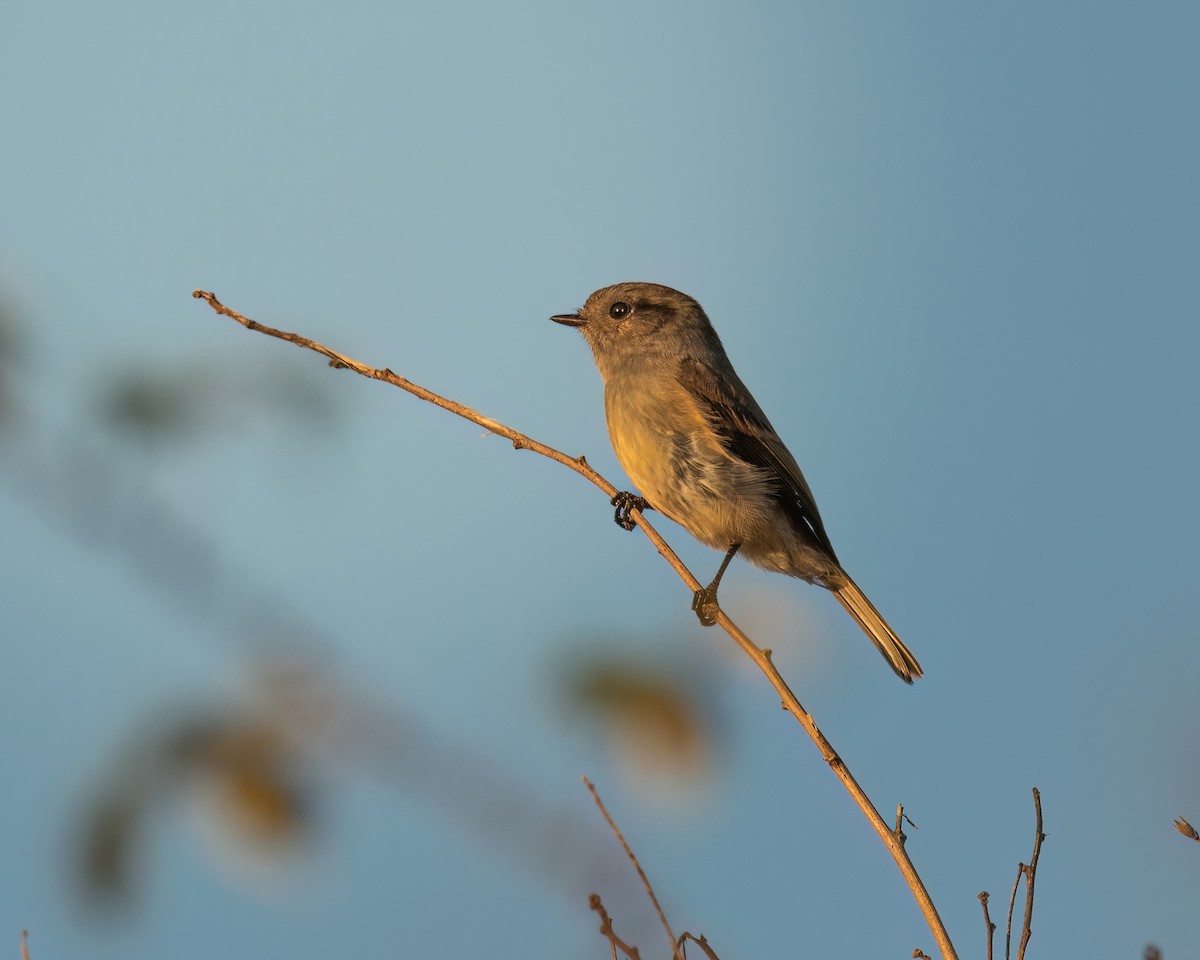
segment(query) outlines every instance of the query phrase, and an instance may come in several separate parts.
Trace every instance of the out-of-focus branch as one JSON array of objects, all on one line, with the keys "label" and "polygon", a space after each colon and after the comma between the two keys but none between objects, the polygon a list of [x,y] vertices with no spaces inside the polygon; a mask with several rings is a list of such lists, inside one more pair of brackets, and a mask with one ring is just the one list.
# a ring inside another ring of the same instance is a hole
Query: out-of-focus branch
[{"label": "out-of-focus branch", "polygon": [[1200,843],[1200,833],[1185,819],[1181,817],[1174,820],[1174,825],[1178,832],[1185,836]]},{"label": "out-of-focus branch", "polygon": [[[608,825],[620,843],[626,855],[633,865],[672,945],[674,960],[686,960],[686,942],[695,942],[710,960],[720,960],[704,936],[697,937],[686,931],[676,939],[654,891],[637,858],[603,803],[593,783],[586,777],[581,777]],[[593,893],[589,899],[590,907],[602,916],[601,932],[609,939],[615,960],[618,945],[636,960],[636,948],[628,948],[618,940],[613,929],[611,920],[604,909],[598,894]]]},{"label": "out-of-focus branch", "polygon": [[[758,646],[722,611],[718,611],[716,621],[763,673],[781,698],[783,707],[799,722],[890,853],[924,916],[944,960],[957,960],[957,954],[932,900],[905,849],[902,836],[891,829],[773,664],[770,650]],[[333,367],[350,369],[365,377],[386,382],[481,426],[493,433],[511,441],[516,449],[528,449],[570,468],[596,485],[611,499],[617,489],[589,466],[583,456],[573,457],[537,441],[464,405],[440,396],[386,369],[375,368],[354,360],[308,338],[258,323],[223,305],[213,293],[195,289],[193,296],[206,302],[216,313],[229,317],[248,329],[285,341],[325,356]],[[628,514],[687,586],[690,594],[703,587],[652,526],[635,507]]]},{"label": "out-of-focus branch", "polygon": [[625,853],[633,865],[654,908],[671,944],[676,960],[682,960],[681,948],[673,933],[662,908],[646,875],[632,850],[603,803],[594,785],[586,776],[582,780],[591,794],[594,801],[608,825],[620,843]]},{"label": "out-of-focus branch", "polygon": [[625,943],[615,932],[612,921],[605,908],[599,895],[593,892],[589,898],[589,907],[601,917],[600,933],[609,940],[612,950],[612,954],[615,960],[618,949],[631,960],[640,960],[640,955],[637,947]]}]

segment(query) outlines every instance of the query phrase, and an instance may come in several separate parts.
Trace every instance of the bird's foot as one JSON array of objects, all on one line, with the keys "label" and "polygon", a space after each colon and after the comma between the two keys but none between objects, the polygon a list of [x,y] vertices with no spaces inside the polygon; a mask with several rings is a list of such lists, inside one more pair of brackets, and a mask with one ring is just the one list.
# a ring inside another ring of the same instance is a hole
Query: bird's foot
[{"label": "bird's foot", "polygon": [[708,587],[695,591],[692,603],[692,609],[696,614],[702,626],[713,626],[716,622],[716,614],[721,611],[717,601],[717,592],[714,584],[710,584]]},{"label": "bird's foot", "polygon": [[643,512],[651,508],[647,501],[642,497],[627,491],[623,491],[616,494],[610,501],[615,508],[614,521],[626,531],[634,530],[635,523],[631,515],[631,510]]}]

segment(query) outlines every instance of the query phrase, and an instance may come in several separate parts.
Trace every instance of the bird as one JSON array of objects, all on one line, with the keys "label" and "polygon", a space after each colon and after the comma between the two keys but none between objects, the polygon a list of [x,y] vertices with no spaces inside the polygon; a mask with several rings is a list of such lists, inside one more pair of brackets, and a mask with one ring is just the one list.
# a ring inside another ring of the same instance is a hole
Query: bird
[{"label": "bird", "polygon": [[618,524],[632,530],[631,509],[655,509],[679,524],[701,543],[726,553],[711,584],[695,593],[692,606],[703,625],[715,623],[718,586],[735,554],[761,568],[794,577],[829,590],[868,636],[898,676],[908,684],[923,675],[920,663],[842,566],[830,540],[810,488],[797,463],[733,367],[716,332],[700,304],[689,295],[657,283],[623,282],[594,291],[578,311],[551,316],[552,321],[578,329],[591,349],[603,382],[607,426],[615,455],[641,495],[623,492],[613,498]]}]

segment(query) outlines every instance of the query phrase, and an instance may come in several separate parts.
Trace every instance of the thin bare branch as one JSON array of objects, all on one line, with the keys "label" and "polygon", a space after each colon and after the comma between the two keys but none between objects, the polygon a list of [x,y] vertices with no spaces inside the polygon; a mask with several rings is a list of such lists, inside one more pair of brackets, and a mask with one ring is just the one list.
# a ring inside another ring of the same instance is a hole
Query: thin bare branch
[{"label": "thin bare branch", "polygon": [[977,895],[982,907],[987,935],[987,960],[993,960],[993,944],[996,925],[990,919],[988,907],[990,897],[987,891],[982,891]]},{"label": "thin bare branch", "polygon": [[[925,918],[944,960],[957,960],[957,955],[943,923],[900,838],[894,833],[772,663],[770,651],[759,647],[719,609],[715,619],[766,677],[782,700],[782,705],[800,724],[889,851]],[[588,465],[584,457],[571,457],[460,404],[437,395],[385,369],[372,368],[305,337],[260,324],[223,305],[213,293],[195,290],[193,296],[206,302],[217,313],[229,317],[248,329],[288,342],[323,355],[336,367],[351,369],[365,377],[386,382],[473,422],[511,441],[516,449],[528,449],[570,468],[595,484],[611,499],[617,490]],[[630,508],[629,515],[684,582],[691,595],[703,587],[638,509]]]},{"label": "thin bare branch", "polygon": [[589,907],[601,917],[600,933],[609,940],[612,950],[614,960],[618,949],[631,960],[640,960],[638,948],[625,943],[615,932],[612,921],[603,905],[599,894],[593,892],[589,897]]},{"label": "thin bare branch", "polygon": [[1010,899],[1006,929],[1005,948],[1005,956],[1006,960],[1011,960],[1011,949],[1012,923],[1014,914],[1016,897],[1018,889],[1026,868],[1023,862],[1019,864]]},{"label": "thin bare branch", "polygon": [[22,930],[20,947],[22,960],[30,960],[30,954],[28,948],[28,930]]},{"label": "thin bare branch", "polygon": [[1032,789],[1035,808],[1035,839],[1030,864],[1020,863],[1010,899],[1006,932],[1006,960],[1011,960],[1012,927],[1017,892],[1023,877],[1026,883],[1026,901],[1017,956],[1017,960],[1022,960],[1031,935],[1031,927],[1037,862],[1040,856],[1041,845],[1045,838],[1040,800],[1040,792],[1036,787]]},{"label": "thin bare branch", "polygon": [[1181,817],[1174,820],[1174,825],[1179,833],[1196,841],[1200,842],[1200,833],[1185,819]]},{"label": "thin bare branch", "polygon": [[688,941],[695,942],[710,960],[720,960],[709,944],[706,937],[703,935],[697,937],[685,931],[680,937],[677,943],[680,949],[687,953],[683,942]]},{"label": "thin bare branch", "polygon": [[1042,843],[1044,839],[1042,810],[1040,800],[1040,791],[1035,786],[1032,790],[1035,808],[1035,839],[1030,862],[1025,869],[1026,883],[1026,899],[1021,939],[1016,960],[1023,960],[1028,942],[1031,936],[1031,929],[1035,890],[1036,872]]},{"label": "thin bare branch", "polygon": [[593,783],[586,776],[581,778],[610,828],[620,843],[627,856],[633,865],[654,908],[671,944],[676,960],[682,960],[679,946],[663,910],[646,875],[632,850],[603,803]]}]

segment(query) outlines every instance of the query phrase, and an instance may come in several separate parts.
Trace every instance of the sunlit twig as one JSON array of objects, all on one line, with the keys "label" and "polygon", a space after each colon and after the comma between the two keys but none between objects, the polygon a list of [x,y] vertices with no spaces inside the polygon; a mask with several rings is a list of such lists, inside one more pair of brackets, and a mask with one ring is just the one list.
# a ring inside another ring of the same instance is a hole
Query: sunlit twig
[{"label": "sunlit twig", "polygon": [[654,908],[671,944],[676,960],[681,960],[680,949],[662,908],[646,875],[632,850],[603,803],[593,783],[586,777],[581,777],[583,781],[608,825],[620,843],[625,853],[633,865]]}]

